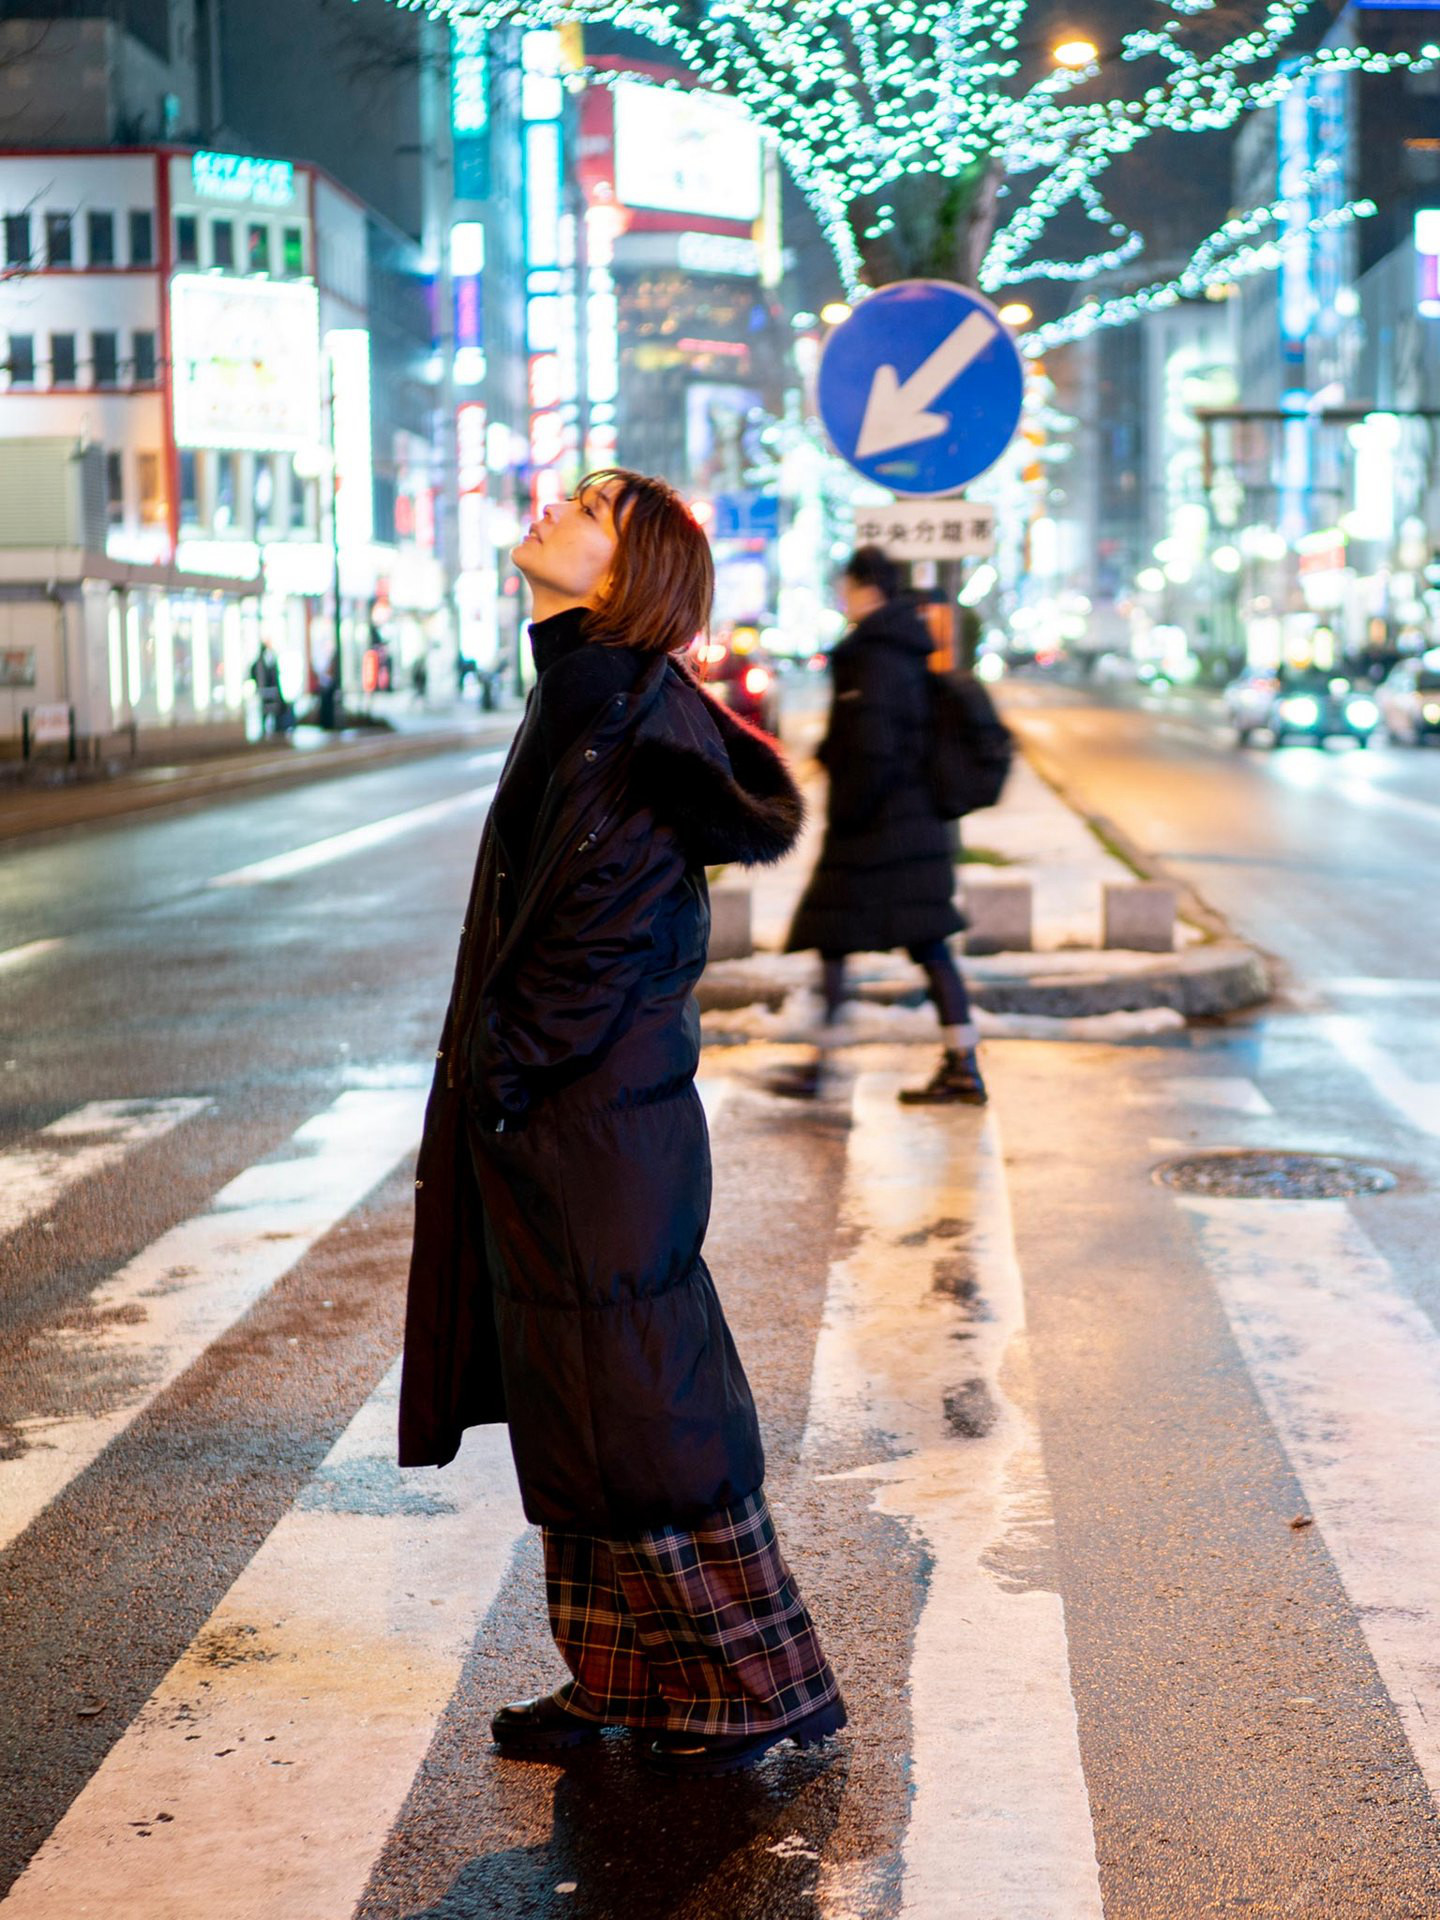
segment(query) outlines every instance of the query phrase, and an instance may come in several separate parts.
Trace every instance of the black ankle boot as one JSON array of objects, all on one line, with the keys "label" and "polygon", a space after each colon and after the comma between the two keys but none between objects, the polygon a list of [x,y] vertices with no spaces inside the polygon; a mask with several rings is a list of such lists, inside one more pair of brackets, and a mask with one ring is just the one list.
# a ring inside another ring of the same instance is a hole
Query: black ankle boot
[{"label": "black ankle boot", "polygon": [[823,1096],[827,1085],[827,1063],[823,1050],[816,1049],[813,1058],[779,1067],[766,1076],[764,1083],[768,1091],[784,1098],[800,1100],[814,1100]]},{"label": "black ankle boot", "polygon": [[935,1073],[923,1088],[902,1090],[898,1096],[901,1103],[916,1105],[949,1104],[986,1105],[988,1097],[974,1049],[963,1051],[947,1048]]}]

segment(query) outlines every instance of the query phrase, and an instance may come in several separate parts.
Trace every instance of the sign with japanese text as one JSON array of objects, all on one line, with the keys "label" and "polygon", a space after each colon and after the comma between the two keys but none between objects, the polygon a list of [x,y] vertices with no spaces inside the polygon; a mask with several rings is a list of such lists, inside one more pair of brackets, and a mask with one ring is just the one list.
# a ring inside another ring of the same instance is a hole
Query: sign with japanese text
[{"label": "sign with japanese text", "polygon": [[989,504],[942,500],[902,500],[879,508],[855,508],[855,544],[880,546],[893,559],[900,561],[958,559],[990,556],[995,547],[994,510]]}]

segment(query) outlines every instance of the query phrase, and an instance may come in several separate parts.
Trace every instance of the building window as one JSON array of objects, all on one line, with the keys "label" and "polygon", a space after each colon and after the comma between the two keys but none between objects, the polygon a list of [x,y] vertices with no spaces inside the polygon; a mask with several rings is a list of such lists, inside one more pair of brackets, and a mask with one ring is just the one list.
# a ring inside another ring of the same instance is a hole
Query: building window
[{"label": "building window", "polygon": [[76,385],[77,366],[76,337],[73,333],[57,334],[50,335],[51,365],[51,385],[57,387],[67,387]]},{"label": "building window", "polygon": [[30,217],[28,212],[4,216],[6,265],[23,266],[30,264],[31,254]]},{"label": "building window", "polygon": [[69,268],[73,263],[73,219],[69,213],[50,213],[45,216],[46,246],[47,265],[52,268]]},{"label": "building window", "polygon": [[193,530],[199,527],[199,512],[197,456],[194,450],[181,450],[179,460],[180,522],[182,530]]},{"label": "building window", "polygon": [[237,528],[237,481],[238,455],[222,452],[215,456],[215,504],[212,527],[216,533],[225,534]]},{"label": "building window", "polygon": [[271,530],[275,499],[274,473],[270,460],[262,454],[257,454],[253,459],[251,498],[251,524],[258,539]]},{"label": "building window", "polygon": [[233,270],[235,263],[235,230],[233,221],[216,219],[211,222],[211,263],[214,268]]},{"label": "building window", "polygon": [[157,338],[154,330],[136,331],[133,336],[133,349],[132,372],[134,383],[138,385],[150,385],[155,383],[157,375]]},{"label": "building window", "polygon": [[247,230],[248,271],[255,273],[269,274],[271,270],[271,233],[268,225],[251,223]]},{"label": "building window", "polygon": [[130,263],[135,266],[147,266],[154,264],[154,229],[153,216],[149,210],[132,210],[129,215],[129,253]]},{"label": "building window", "polygon": [[118,384],[118,333],[109,330],[92,333],[92,356],[94,383],[97,387],[112,387]]},{"label": "building window", "polygon": [[10,333],[9,338],[8,374],[11,386],[29,386],[34,384],[35,370],[34,336],[30,334]]},{"label": "building window", "polygon": [[183,266],[196,266],[199,260],[198,221],[195,215],[181,214],[175,218],[175,247],[177,263]]},{"label": "building window", "polygon": [[161,461],[158,452],[140,452],[137,460],[141,522],[146,525],[163,524],[166,518],[166,504],[161,483]]},{"label": "building window", "polygon": [[107,267],[115,264],[115,222],[113,213],[92,211],[87,215],[88,263],[90,267]]},{"label": "building window", "polygon": [[305,254],[303,230],[298,227],[286,226],[283,235],[283,272],[288,277],[302,277],[305,272]]},{"label": "building window", "polygon": [[122,524],[124,516],[123,455],[118,451],[108,451],[105,457],[106,471],[107,514],[109,524],[113,526]]}]

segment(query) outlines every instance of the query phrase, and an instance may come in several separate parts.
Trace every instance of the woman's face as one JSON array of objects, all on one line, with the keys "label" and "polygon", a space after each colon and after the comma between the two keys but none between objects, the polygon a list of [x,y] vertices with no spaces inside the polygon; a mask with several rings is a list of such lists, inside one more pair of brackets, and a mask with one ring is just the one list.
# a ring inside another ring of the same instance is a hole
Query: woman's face
[{"label": "woman's face", "polygon": [[571,605],[598,605],[615,555],[618,535],[611,508],[612,489],[582,488],[572,497],[549,506],[512,551],[512,559],[536,594]]}]

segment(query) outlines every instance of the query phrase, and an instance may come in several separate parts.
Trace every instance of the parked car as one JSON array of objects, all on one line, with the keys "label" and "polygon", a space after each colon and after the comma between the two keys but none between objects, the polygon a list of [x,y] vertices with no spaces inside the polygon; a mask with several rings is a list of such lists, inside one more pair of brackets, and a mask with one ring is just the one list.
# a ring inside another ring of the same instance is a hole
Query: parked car
[{"label": "parked car", "polygon": [[1377,688],[1375,698],[1381,712],[1388,737],[1393,743],[1422,746],[1428,736],[1440,734],[1440,648],[1423,655],[1405,660],[1396,665]]},{"label": "parked car", "polygon": [[737,623],[719,628],[711,639],[696,642],[691,655],[699,677],[733,711],[770,734],[778,736],[781,722],[781,697],[777,664],[761,645],[759,626],[747,623]]},{"label": "parked car", "polygon": [[1304,739],[1320,745],[1330,738],[1349,738],[1366,747],[1382,716],[1376,700],[1363,690],[1357,690],[1348,676],[1316,668],[1282,668],[1277,671],[1251,669],[1225,688],[1223,697],[1227,714],[1236,731],[1238,744],[1245,745],[1257,731],[1267,731],[1273,748],[1291,739]]}]

